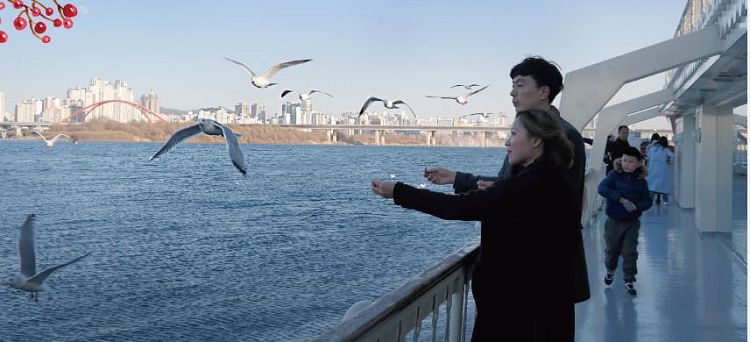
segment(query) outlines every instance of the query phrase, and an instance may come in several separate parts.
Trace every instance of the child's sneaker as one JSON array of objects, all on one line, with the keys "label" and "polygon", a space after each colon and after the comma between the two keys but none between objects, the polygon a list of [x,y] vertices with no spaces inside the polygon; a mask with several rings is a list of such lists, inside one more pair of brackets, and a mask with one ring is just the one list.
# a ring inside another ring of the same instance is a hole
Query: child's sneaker
[{"label": "child's sneaker", "polygon": [[607,271],[607,272],[604,278],[604,282],[607,286],[608,285],[612,284],[614,275],[614,272],[612,271]]},{"label": "child's sneaker", "polygon": [[637,291],[635,290],[633,282],[626,282],[625,284],[626,292],[631,295],[635,296],[637,293]]}]

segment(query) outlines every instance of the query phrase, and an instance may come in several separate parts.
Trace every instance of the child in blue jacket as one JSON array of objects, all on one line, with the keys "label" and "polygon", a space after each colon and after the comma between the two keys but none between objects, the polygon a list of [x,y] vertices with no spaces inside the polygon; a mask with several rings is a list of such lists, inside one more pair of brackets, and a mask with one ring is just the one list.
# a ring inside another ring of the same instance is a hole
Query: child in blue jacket
[{"label": "child in blue jacket", "polygon": [[614,275],[620,255],[622,255],[624,279],[627,293],[636,295],[634,284],[637,271],[637,245],[639,233],[641,213],[651,207],[652,199],[646,179],[646,170],[642,163],[643,155],[634,147],[628,147],[615,167],[599,185],[598,190],[599,194],[607,199],[606,212],[608,218],[605,224],[605,231],[604,236],[606,244],[605,264],[607,271],[604,281],[606,285],[611,285]]}]

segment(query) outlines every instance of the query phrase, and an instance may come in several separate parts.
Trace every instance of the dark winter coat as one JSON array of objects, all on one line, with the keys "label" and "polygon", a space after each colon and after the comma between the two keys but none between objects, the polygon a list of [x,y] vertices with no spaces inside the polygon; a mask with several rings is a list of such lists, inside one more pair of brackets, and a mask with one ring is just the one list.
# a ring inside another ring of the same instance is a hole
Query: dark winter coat
[{"label": "dark winter coat", "polygon": [[[607,199],[606,210],[607,217],[617,220],[626,220],[640,217],[642,213],[652,206],[652,199],[646,179],[647,172],[645,168],[641,166],[632,173],[628,173],[623,170],[619,163],[615,162],[614,168],[600,183],[598,189],[598,193],[602,196]],[[630,212],[618,200],[622,197],[636,204],[637,210]]]},{"label": "dark winter coat", "polygon": [[[585,170],[586,159],[584,143],[581,135],[575,127],[560,116],[558,108],[552,107],[553,112],[560,117],[560,125],[568,140],[573,144],[574,152],[573,166],[564,173],[566,180],[571,184],[577,192],[577,197],[575,201],[580,204],[579,209],[579,222],[582,214],[582,210]],[[477,180],[494,181],[506,178],[519,172],[522,167],[511,167],[509,164],[508,156],[506,155],[501,169],[497,177],[476,176],[469,173],[457,172],[453,187],[456,193],[461,193],[477,189]],[[576,302],[582,302],[590,298],[590,289],[588,279],[586,262],[582,239],[581,236],[580,247],[577,257],[577,263],[575,283],[576,289]]]},{"label": "dark winter coat", "polygon": [[[394,189],[394,202],[403,207],[416,210],[448,220],[481,221],[481,256],[474,272],[472,287],[479,315],[484,321],[502,325],[502,322],[519,322],[518,317],[536,317],[522,322],[543,329],[540,333],[552,332],[552,337],[556,328],[546,331],[542,322],[560,325],[563,320],[557,313],[568,309],[571,313],[574,300],[574,283],[573,279],[576,256],[580,242],[580,215],[576,192],[565,180],[564,176],[544,161],[538,161],[522,169],[519,174],[497,181],[485,190],[474,190],[462,194],[454,195],[415,188],[398,182]],[[500,329],[489,325],[483,323],[484,329]],[[497,331],[498,336],[503,336],[502,331]]]}]

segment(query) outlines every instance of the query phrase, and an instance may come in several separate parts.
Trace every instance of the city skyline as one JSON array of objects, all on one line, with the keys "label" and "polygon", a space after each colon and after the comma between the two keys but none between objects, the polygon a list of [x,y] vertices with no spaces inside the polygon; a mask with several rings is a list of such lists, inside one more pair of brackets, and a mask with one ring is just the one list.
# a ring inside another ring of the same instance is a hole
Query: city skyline
[{"label": "city skyline", "polygon": [[[63,96],[63,91],[92,77],[127,80],[137,95],[155,90],[163,107],[185,110],[217,106],[232,108],[239,102],[263,104],[268,113],[280,112],[284,100],[279,97],[284,89],[323,89],[333,94],[334,98],[323,97],[315,101],[315,110],[333,115],[356,111],[369,96],[403,98],[420,114],[453,118],[473,112],[511,112],[509,69],[525,57],[538,54],[561,65],[563,74],[637,48],[673,38],[685,0],[670,0],[658,2],[638,1],[627,3],[589,1],[457,4],[447,1],[423,3],[387,1],[341,3],[330,1],[312,3],[293,1],[282,6],[231,1],[204,3],[188,6],[170,0],[136,7],[132,2],[81,3],[75,29],[57,32],[54,43],[45,45],[18,33],[0,48],[0,57],[25,56],[0,66],[0,90],[6,94],[6,108],[31,97]],[[224,57],[239,60],[259,72],[278,62],[301,58],[313,58],[311,62],[284,70],[273,78],[281,84],[265,89],[258,89],[250,85],[248,75],[238,66],[226,61]],[[455,95],[462,91],[448,87],[460,83],[477,83],[490,86],[464,106],[437,99],[425,98],[426,94]],[[611,103],[616,103],[663,87],[664,75],[659,74],[624,87]],[[198,20],[194,21],[185,18],[221,18],[221,26]],[[661,127],[668,126],[666,119],[657,117]],[[2,28],[9,23],[4,16]]]}]

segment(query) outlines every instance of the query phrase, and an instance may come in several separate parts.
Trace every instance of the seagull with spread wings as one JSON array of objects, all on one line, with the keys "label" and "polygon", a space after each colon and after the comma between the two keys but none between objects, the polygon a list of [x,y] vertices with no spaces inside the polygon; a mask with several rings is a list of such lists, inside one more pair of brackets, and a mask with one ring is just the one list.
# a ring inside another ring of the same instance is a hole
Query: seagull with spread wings
[{"label": "seagull with spread wings", "polygon": [[298,96],[301,101],[305,101],[311,99],[312,94],[317,93],[322,93],[332,98],[334,97],[330,94],[319,90],[313,89],[306,93],[302,93],[287,89],[287,90],[283,91],[281,95],[281,98],[283,98],[290,93],[295,93],[295,92],[299,94]]},{"label": "seagull with spread wings", "polygon": [[385,108],[392,109],[400,109],[399,105],[405,105],[414,116],[417,120],[419,117],[408,104],[401,100],[391,101],[386,99],[382,99],[375,97],[369,97],[365,102],[359,112],[358,116],[359,118],[372,103],[377,101],[382,102]]},{"label": "seagull with spread wings", "polygon": [[216,136],[224,136],[231,161],[238,171],[244,175],[246,174],[246,169],[244,161],[244,157],[240,148],[237,136],[232,130],[216,121],[208,119],[199,119],[198,123],[175,131],[162,148],[153,156],[149,160],[161,157],[172,149],[178,144],[198,134],[203,133]]},{"label": "seagull with spread wings", "polygon": [[36,272],[36,265],[33,222],[34,224],[35,214],[29,214],[20,229],[18,244],[20,263],[20,273],[5,280],[4,283],[14,288],[25,291],[30,292],[30,298],[38,302],[38,292],[43,291],[48,291],[49,287],[44,282],[54,271],[79,261],[87,256],[91,254],[91,251],[68,262],[50,267],[39,273]]},{"label": "seagull with spread wings", "polygon": [[77,140],[74,139],[68,135],[63,133],[58,134],[54,137],[53,138],[48,140],[42,133],[36,130],[34,130],[31,132],[41,137],[41,138],[47,147],[53,147],[54,144],[60,139],[72,141],[72,142],[77,143]]},{"label": "seagull with spread wings", "polygon": [[241,66],[250,74],[251,78],[251,82],[255,87],[260,88],[266,88],[273,85],[278,83],[271,83],[271,78],[282,69],[292,66],[308,62],[313,59],[308,59],[296,60],[280,63],[275,65],[271,67],[262,75],[258,75],[247,66],[241,62],[225,57],[225,59]]},{"label": "seagull with spread wings", "polygon": [[487,88],[489,85],[483,87],[473,91],[471,91],[462,95],[456,96],[440,96],[426,95],[426,97],[431,98],[450,99],[455,100],[458,104],[463,105],[467,104],[468,102],[468,97],[480,92]]},{"label": "seagull with spread wings", "polygon": [[469,85],[461,84],[457,84],[449,88],[451,88],[462,87],[469,91],[472,90],[473,87],[477,87],[481,85],[474,83],[472,84],[467,84]]}]

